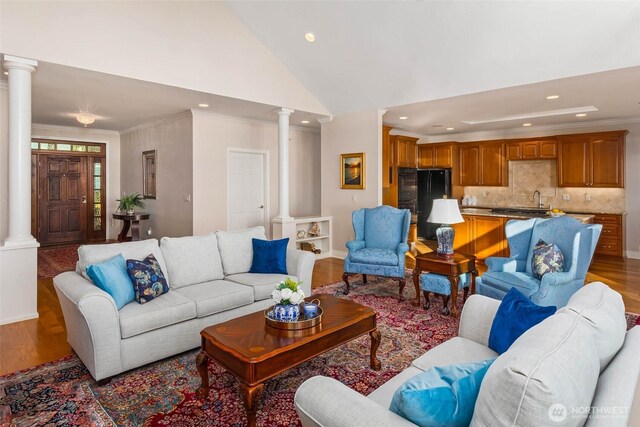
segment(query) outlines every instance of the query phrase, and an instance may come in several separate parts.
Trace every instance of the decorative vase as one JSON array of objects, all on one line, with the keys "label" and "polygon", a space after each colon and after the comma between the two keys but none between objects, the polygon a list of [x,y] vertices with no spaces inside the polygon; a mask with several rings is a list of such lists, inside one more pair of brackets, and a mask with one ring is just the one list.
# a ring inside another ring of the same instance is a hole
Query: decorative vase
[{"label": "decorative vase", "polygon": [[126,215],[134,215],[135,212],[134,209],[128,209],[125,211]]},{"label": "decorative vase", "polygon": [[289,322],[293,322],[298,320],[300,313],[300,308],[298,304],[289,304],[285,305],[281,304],[276,304],[273,309],[274,318],[278,321]]}]

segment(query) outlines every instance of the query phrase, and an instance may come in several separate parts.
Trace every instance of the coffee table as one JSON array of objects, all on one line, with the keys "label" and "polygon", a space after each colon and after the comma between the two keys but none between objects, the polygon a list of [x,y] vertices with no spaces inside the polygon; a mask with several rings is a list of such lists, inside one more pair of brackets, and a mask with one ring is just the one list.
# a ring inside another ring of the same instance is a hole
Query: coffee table
[{"label": "coffee table", "polygon": [[266,325],[263,311],[247,315],[205,328],[201,332],[202,348],[197,356],[196,363],[203,383],[197,392],[200,398],[205,398],[209,392],[208,360],[212,358],[240,380],[240,386],[246,408],[249,426],[255,426],[258,400],[264,389],[264,382],[273,377],[312,358],[354,339],[368,333],[371,338],[370,365],[373,370],[380,370],[381,364],[376,355],[382,337],[376,326],[376,312],[371,308],[343,299],[328,295],[314,295],[306,300],[318,299],[323,310],[322,321],[317,326],[306,329],[290,331],[279,329]]}]

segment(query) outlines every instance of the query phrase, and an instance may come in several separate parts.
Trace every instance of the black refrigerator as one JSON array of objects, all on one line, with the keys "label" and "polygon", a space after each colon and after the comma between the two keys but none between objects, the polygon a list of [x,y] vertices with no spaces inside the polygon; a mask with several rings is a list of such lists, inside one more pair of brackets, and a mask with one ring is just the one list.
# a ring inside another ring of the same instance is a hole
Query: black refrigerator
[{"label": "black refrigerator", "polygon": [[425,169],[423,170],[418,170],[418,181],[417,185],[418,195],[418,206],[417,210],[418,218],[417,233],[419,238],[429,240],[436,240],[436,230],[439,226],[439,224],[428,223],[427,220],[431,212],[433,200],[443,198],[444,195],[451,197],[451,169]]}]

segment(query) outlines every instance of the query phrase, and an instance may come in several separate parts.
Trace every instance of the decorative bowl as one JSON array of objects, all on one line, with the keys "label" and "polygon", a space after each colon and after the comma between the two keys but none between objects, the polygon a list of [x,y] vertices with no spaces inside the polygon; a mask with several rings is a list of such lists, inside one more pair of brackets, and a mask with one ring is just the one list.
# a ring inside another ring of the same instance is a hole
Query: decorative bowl
[{"label": "decorative bowl", "polygon": [[558,212],[549,211],[545,213],[549,214],[552,217],[559,217],[565,215],[566,213],[562,211]]}]

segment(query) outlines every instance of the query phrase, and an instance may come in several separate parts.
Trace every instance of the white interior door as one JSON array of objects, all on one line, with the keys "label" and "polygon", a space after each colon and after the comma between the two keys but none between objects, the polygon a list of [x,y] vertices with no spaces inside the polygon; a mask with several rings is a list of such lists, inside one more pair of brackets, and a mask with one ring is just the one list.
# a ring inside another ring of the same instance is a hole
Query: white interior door
[{"label": "white interior door", "polygon": [[228,230],[238,230],[261,225],[267,230],[266,186],[267,152],[235,151],[231,150],[228,154]]}]

